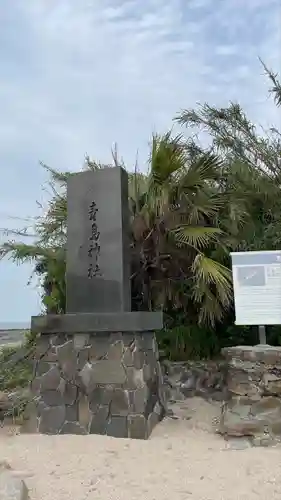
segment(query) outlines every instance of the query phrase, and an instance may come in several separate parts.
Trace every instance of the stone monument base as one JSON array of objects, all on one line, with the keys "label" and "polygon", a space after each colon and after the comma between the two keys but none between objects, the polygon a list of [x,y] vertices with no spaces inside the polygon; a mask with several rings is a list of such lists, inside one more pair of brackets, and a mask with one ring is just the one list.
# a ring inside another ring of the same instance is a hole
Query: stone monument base
[{"label": "stone monument base", "polygon": [[[87,332],[81,333],[62,333],[67,324],[71,331],[79,322],[75,314],[75,320],[71,322],[72,315],[39,317],[33,318],[32,325],[33,330],[44,330],[37,339],[35,376],[33,386],[37,407],[37,432],[47,434],[98,434],[124,438],[147,439],[154,427],[165,415],[165,406],[162,373],[158,358],[158,350],[154,332],[149,330],[138,332],[137,323],[141,328],[145,325],[157,324],[157,313],[146,313],[141,317],[137,312],[111,315],[82,314],[81,323]],[[89,331],[92,325],[99,323],[99,331]],[[126,326],[135,326],[134,331],[126,331]],[[115,317],[118,331],[113,327]],[[58,332],[52,332],[56,325]]]},{"label": "stone monument base", "polygon": [[222,353],[228,362],[228,378],[227,383],[229,394],[229,400],[225,402],[222,412],[219,432],[228,437],[248,437],[252,445],[270,445],[281,441],[281,347],[275,347],[267,345],[258,345],[256,346],[241,346],[222,349]]}]

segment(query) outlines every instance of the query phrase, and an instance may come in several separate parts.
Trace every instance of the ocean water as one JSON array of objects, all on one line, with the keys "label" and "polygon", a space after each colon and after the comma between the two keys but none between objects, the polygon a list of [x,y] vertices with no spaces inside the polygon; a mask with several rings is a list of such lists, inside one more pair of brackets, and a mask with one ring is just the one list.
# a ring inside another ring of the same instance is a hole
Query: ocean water
[{"label": "ocean water", "polygon": [[26,329],[30,328],[30,322],[1,322],[0,320],[0,330],[17,330]]}]

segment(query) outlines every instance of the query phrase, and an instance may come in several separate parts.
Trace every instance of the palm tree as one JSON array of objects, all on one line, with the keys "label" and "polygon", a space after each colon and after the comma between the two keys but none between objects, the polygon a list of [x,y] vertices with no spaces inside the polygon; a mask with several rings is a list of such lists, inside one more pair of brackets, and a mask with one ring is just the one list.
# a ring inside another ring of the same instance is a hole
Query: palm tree
[{"label": "palm tree", "polygon": [[227,252],[227,246],[222,247],[226,234],[219,221],[223,206],[229,202],[218,190],[218,181],[223,169],[223,164],[216,155],[188,147],[181,136],[172,137],[170,132],[162,136],[153,136],[150,160],[150,169],[147,179],[147,188],[133,205],[135,209],[132,222],[133,240],[133,259],[134,279],[137,283],[136,289],[141,292],[141,302],[145,302],[145,307],[154,308],[160,305],[164,310],[181,309],[189,320],[212,324],[221,319],[232,303],[232,288],[230,269],[211,257],[215,247],[220,247],[223,254]]}]

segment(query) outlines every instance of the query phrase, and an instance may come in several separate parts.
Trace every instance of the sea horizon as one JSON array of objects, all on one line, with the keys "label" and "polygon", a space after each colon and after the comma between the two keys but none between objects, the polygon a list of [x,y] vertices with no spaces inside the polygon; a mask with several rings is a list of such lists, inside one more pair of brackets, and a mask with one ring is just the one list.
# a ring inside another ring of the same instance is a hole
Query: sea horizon
[{"label": "sea horizon", "polygon": [[12,322],[14,321],[9,322],[5,321],[6,322],[1,322],[0,320],[0,330],[14,330],[29,329],[30,327],[30,322],[26,321]]}]

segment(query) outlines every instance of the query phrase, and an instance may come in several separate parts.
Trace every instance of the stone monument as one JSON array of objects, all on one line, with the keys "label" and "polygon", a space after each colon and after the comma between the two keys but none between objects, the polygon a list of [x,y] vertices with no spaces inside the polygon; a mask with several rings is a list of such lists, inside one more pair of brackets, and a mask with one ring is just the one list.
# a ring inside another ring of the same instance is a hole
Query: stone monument
[{"label": "stone monument", "polygon": [[68,180],[67,193],[66,314],[32,317],[31,326],[32,331],[40,334],[37,341],[35,374],[33,389],[37,403],[37,432],[49,434],[102,434],[111,436],[147,439],[153,428],[165,415],[165,407],[162,374],[158,358],[155,330],[162,328],[162,312],[131,312],[128,188],[128,177],[126,171],[119,167],[114,167],[74,174]]}]

